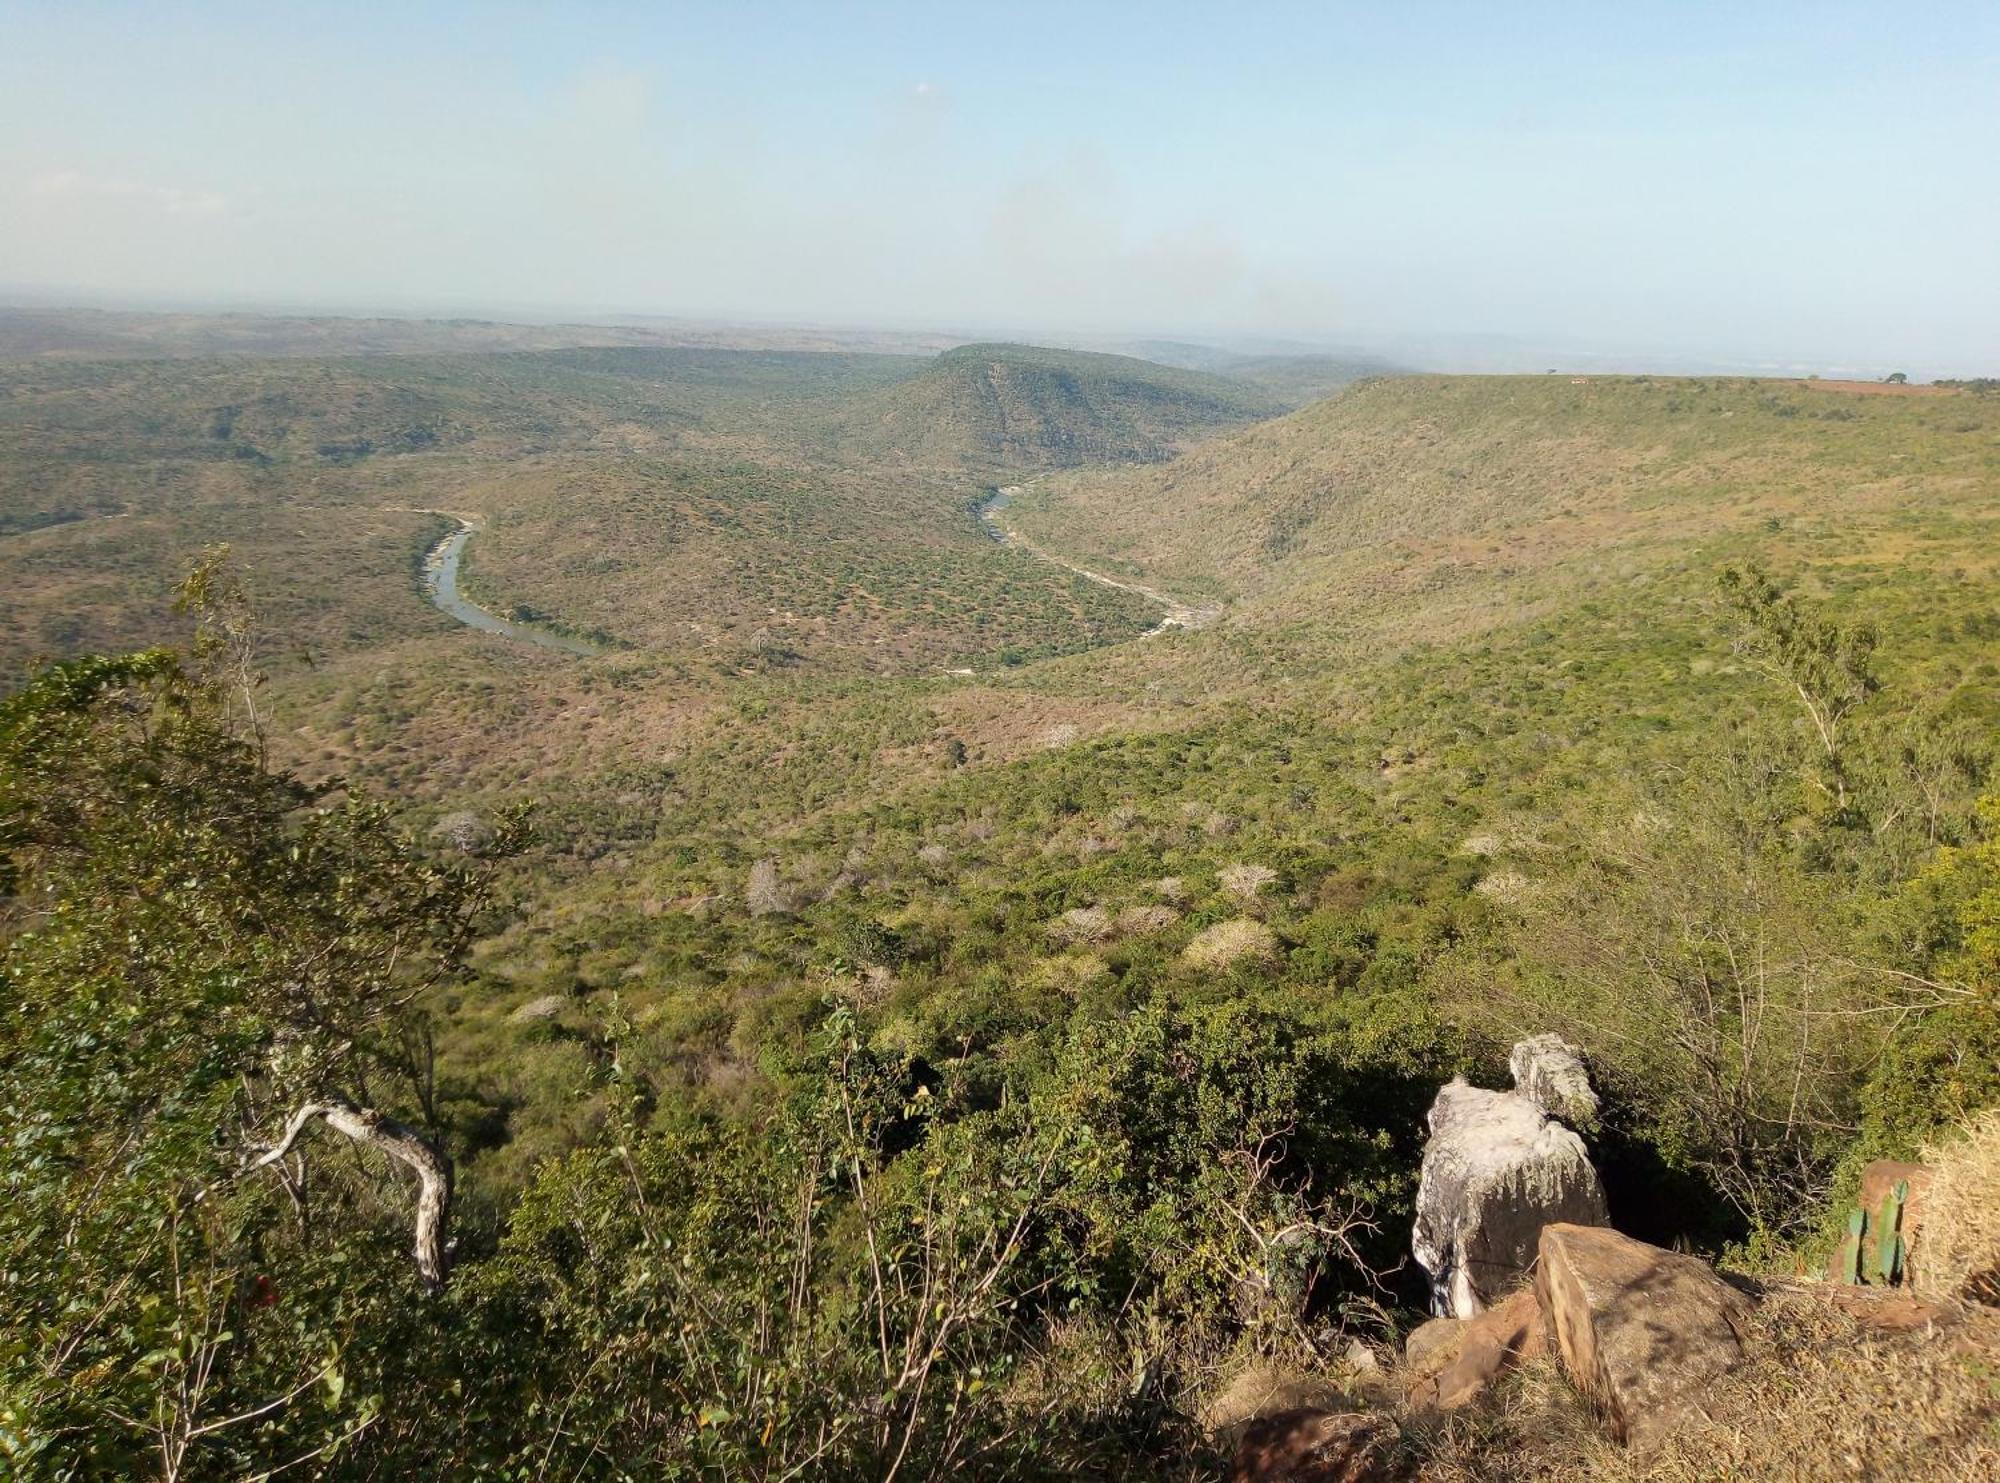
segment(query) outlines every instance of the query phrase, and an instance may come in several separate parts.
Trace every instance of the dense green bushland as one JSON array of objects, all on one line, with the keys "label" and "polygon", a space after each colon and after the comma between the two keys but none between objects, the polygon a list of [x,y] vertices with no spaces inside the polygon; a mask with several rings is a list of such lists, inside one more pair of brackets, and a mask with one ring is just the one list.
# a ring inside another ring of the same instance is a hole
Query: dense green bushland
[{"label": "dense green bushland", "polygon": [[[87,658],[22,679],[0,718],[0,836],[8,866],[0,1068],[6,1111],[0,1445],[28,1476],[243,1475],[289,1463],[339,1476],[1212,1475],[1196,1417],[1219,1377],[1255,1354],[1320,1366],[1413,1318],[1406,1240],[1424,1107],[1447,1075],[1498,1079],[1511,1037],[1557,1027],[1584,1044],[1608,1102],[1595,1150],[1628,1230],[1777,1262],[1813,1238],[1863,1157],[1906,1153],[2000,1096],[2000,817],[1993,802],[2000,664],[1990,400],[1716,382],[1430,379],[1377,384],[1157,467],[1044,480],[1037,540],[1096,565],[1139,488],[1160,499],[1127,557],[1148,580],[1200,579],[1235,600],[1214,628],[1103,648],[1145,614],[985,539],[969,502],[1009,464],[864,458],[853,409],[908,385],[902,369],[585,350],[443,369],[475,448],[331,455],[293,435],[270,465],[102,445],[221,528],[240,510],[373,509],[394,582],[274,591],[254,521],[247,555],[266,624],[212,571],[193,592],[207,624],[192,653]],[[452,508],[486,512],[472,582],[570,620],[616,597],[631,648],[575,664],[452,633],[413,597],[408,563]],[[410,1260],[422,1149],[454,1170],[440,1284]],[[290,662],[301,593],[347,638]],[[4,539],[120,542],[131,517]],[[978,653],[975,677],[921,672]]]},{"label": "dense green bushland", "polygon": [[[1744,737],[1750,768],[1682,787],[1680,821],[1625,814],[1662,799],[1603,800],[1617,833],[1400,857],[1411,825],[1381,820],[1357,870],[1351,846],[1280,845],[1251,785],[1215,787],[1197,814],[1183,790],[1250,755],[1276,762],[1289,809],[1361,814],[1351,762],[1312,751],[1305,727],[1243,714],[1202,738],[1168,735],[1050,757],[1034,787],[994,772],[945,790],[973,842],[1021,859],[1025,839],[1070,842],[959,927],[952,893],[925,919],[833,897],[806,902],[777,871],[713,926],[736,953],[800,961],[800,996],[737,1034],[759,1094],[732,1107],[658,1057],[700,1039],[637,1014],[623,975],[515,1028],[576,1046],[597,1114],[571,1147],[498,1182],[438,1031],[507,835],[458,825],[422,848],[370,804],[332,799],[260,764],[226,588],[194,670],[162,652],[45,671],[0,716],[0,763],[16,918],[3,965],[13,1013],[0,1052],[9,1099],[4,1447],[31,1476],[220,1475],[297,1460],[338,1472],[924,1475],[953,1465],[993,1474],[1081,1467],[1140,1476],[1203,1465],[1187,1411],[1206,1367],[1244,1347],[1326,1357],[1393,1306],[1423,1109],[1442,1077],[1479,1066],[1515,1013],[1585,1034],[1612,1096],[1613,1178],[1644,1161],[1735,1209],[1739,1228],[1776,1237],[1807,1221],[1857,1136],[1896,1148],[1993,1098],[1996,855],[1962,805],[1981,763],[1971,756],[1906,847],[1878,846],[1895,777],[1850,761],[1848,804],[1798,830],[1824,788],[1810,738]],[[296,1103],[338,1096],[466,1160],[454,1280],[432,1292],[401,1250],[411,1192],[379,1155],[340,1156],[323,1133],[265,1161]],[[1543,885],[1493,889],[1504,854],[1542,863]],[[1921,862],[1907,889],[1874,880],[1907,850]]]},{"label": "dense green bushland", "polygon": [[[394,1248],[407,1194],[387,1170],[279,1140],[293,1108],[330,1098],[434,1147],[446,1138],[424,1014],[440,975],[451,972],[486,900],[465,832],[439,857],[396,834],[379,807],[331,800],[261,763],[239,716],[237,653],[215,636],[192,671],[164,651],[46,670],[0,714],[0,774],[17,917],[4,962],[12,1014],[0,1053],[10,1103],[3,1244],[8,1276],[0,1442],[18,1468],[51,1476],[210,1476],[297,1461],[355,1471],[613,1467],[617,1471],[926,1472],[955,1460],[1103,1450],[1105,1434],[1022,1431],[1034,1406],[1075,1424],[1070,1393],[1027,1398],[1016,1376],[1060,1328],[1098,1324],[1121,1362],[1132,1344],[1149,1364],[1206,1338],[1210,1326],[1373,1292],[1368,1273],[1394,1245],[1369,1216],[1407,1197],[1413,1117],[1451,1060],[1439,1030],[1418,1016],[1305,1015],[1252,1001],[1152,1002],[1128,1019],[1080,1024],[992,1074],[878,1043],[845,1008],[766,1063],[777,1111],[726,1122],[659,1098],[626,1063],[625,1026],[607,1021],[598,1047],[610,1137],[537,1170],[499,1245],[442,1294],[428,1291]],[[1155,1396],[1131,1394],[1124,1421],[1142,1440],[1160,1429]],[[465,1257],[483,1253],[491,1232],[473,1228]]]},{"label": "dense green bushland", "polygon": [[[18,674],[32,658],[138,646],[163,634],[162,594],[200,548],[226,538],[261,578],[271,652],[324,664],[403,639],[449,635],[449,622],[409,602],[408,569],[434,508],[485,516],[468,568],[481,598],[502,611],[525,606],[566,627],[731,670],[797,662],[854,673],[1015,662],[1131,636],[1148,626],[1148,605],[997,546],[972,514],[987,482],[1015,464],[1158,456],[1176,443],[1274,409],[1244,384],[1123,358],[995,346],[989,352],[1033,402],[1033,413],[966,388],[989,373],[985,359],[678,349],[264,361],[37,361],[0,364],[0,562],[23,619],[0,642],[0,664]],[[946,417],[940,399],[971,408]]]}]

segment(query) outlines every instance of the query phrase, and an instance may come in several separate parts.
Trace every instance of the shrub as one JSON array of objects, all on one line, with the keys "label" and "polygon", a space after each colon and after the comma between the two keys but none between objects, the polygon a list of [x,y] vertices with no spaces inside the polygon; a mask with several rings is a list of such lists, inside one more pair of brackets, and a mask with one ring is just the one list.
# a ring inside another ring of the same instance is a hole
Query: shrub
[{"label": "shrub", "polygon": [[1183,960],[1191,966],[1207,970],[1217,970],[1241,963],[1268,963],[1275,960],[1278,942],[1271,929],[1263,923],[1247,918],[1233,918],[1206,928],[1193,939],[1184,951]]}]

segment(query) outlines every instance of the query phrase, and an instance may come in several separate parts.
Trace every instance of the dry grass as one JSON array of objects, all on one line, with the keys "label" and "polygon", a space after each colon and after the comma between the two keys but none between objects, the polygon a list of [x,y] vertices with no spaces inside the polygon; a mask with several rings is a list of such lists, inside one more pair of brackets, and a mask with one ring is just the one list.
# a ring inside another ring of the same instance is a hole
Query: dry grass
[{"label": "dry grass", "polygon": [[2000,1304],[2000,1108],[1979,1115],[1961,1135],[1924,1149],[1923,1160],[1937,1171],[1924,1201],[1922,1221],[1912,1245],[1911,1268],[1927,1291]]},{"label": "dry grass", "polygon": [[1749,1364],[1714,1388],[1706,1424],[1684,1430],[1643,1470],[1633,1468],[1630,1475],[1679,1483],[1706,1483],[1719,1479],[1909,1479],[2000,1480],[2000,1315],[1978,1310],[1950,1314],[1939,1325],[1898,1332],[1871,1330],[1807,1290],[1776,1293],[1760,1308]]},{"label": "dry grass", "polygon": [[1421,1483],[1511,1483],[1592,1477],[1615,1477],[1624,1460],[1616,1447],[1607,1440],[1588,1405],[1561,1375],[1552,1357],[1530,1361],[1504,1378],[1481,1403],[1452,1413],[1427,1412],[1406,1420],[1406,1441],[1416,1456],[1415,1478]]},{"label": "dry grass", "polygon": [[1924,384],[1895,383],[1845,380],[1809,380],[1790,383],[1811,390],[1857,395],[1907,397],[1933,397],[1959,395],[1957,388]]},{"label": "dry grass", "polygon": [[1422,1483],[1521,1483],[1527,1480],[1588,1479],[1614,1483],[1715,1483],[1719,1480],[2000,1479],[2000,1315],[1981,1309],[1951,1309],[1935,1324],[1899,1332],[1871,1328],[1804,1287],[1776,1291],[1761,1305],[1748,1338],[1749,1362],[1711,1387],[1687,1425],[1651,1456],[1634,1455],[1608,1443],[1589,1407],[1548,1359],[1534,1361],[1502,1381],[1482,1404],[1455,1414],[1409,1417],[1405,1430]]}]

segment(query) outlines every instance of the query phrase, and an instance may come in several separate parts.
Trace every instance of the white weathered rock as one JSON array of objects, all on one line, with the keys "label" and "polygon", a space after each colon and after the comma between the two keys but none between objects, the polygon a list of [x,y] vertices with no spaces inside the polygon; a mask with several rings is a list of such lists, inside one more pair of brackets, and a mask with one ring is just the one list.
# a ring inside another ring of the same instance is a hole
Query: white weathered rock
[{"label": "white weathered rock", "polygon": [[1608,1221],[1602,1185],[1581,1139],[1521,1093],[1482,1090],[1456,1079],[1440,1090],[1427,1118],[1431,1134],[1422,1165],[1413,1238],[1414,1257],[1431,1276],[1434,1313],[1468,1319],[1528,1280],[1543,1226],[1557,1222],[1595,1226]]},{"label": "white weathered rock", "polygon": [[1518,1042],[1511,1051],[1510,1070],[1518,1092],[1573,1128],[1586,1131],[1596,1128],[1600,1104],[1582,1061],[1581,1049],[1550,1032]]}]

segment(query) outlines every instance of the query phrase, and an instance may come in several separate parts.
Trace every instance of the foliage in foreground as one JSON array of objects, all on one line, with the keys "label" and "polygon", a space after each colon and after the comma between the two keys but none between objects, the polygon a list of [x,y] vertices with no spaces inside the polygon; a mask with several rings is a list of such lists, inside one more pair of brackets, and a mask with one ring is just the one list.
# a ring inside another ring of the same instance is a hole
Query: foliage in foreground
[{"label": "foliage in foreground", "polygon": [[[656,1051],[675,1025],[636,1026],[615,997],[574,1052],[604,1122],[542,1151],[488,1222],[465,1221],[456,1280],[430,1292],[403,1254],[410,1192],[367,1148],[253,1167],[299,1100],[339,1093],[387,1110],[462,1156],[490,1130],[458,1119],[431,1071],[426,1009],[460,992],[456,964],[484,903],[484,828],[453,824],[439,859],[377,807],[311,788],[261,761],[241,646],[83,662],[46,672],[0,713],[0,817],[10,895],[0,1067],[9,1130],[0,1221],[0,1449],[28,1477],[253,1476],[287,1464],[340,1476],[1024,1475],[1067,1468],[1144,1477],[1203,1465],[1191,1405],[1205,1365],[1235,1348],[1327,1354],[1345,1323],[1381,1322],[1416,1167],[1419,1114],[1438,1082],[1518,1027],[1561,1024],[1585,1039],[1613,1095],[1608,1172],[1663,1170],[1767,1240],[1806,1230],[1857,1148],[1899,1151],[1994,1099],[2000,848],[1966,813],[1987,757],[1960,717],[1877,714],[1872,647],[1771,589],[1755,588],[1741,650],[1810,705],[1839,701],[1838,728],[1779,709],[1682,740],[1702,761],[1607,783],[1534,836],[1445,851],[1479,813],[1446,798],[1418,827],[1412,794],[1366,792],[1349,742],[1288,718],[1235,714],[1207,729],[1075,750],[875,811],[890,851],[950,814],[967,854],[995,833],[985,873],[917,853],[923,886],[888,911],[885,891],[804,892],[786,871],[749,866],[755,900],[715,924],[704,954],[801,966],[738,1041],[756,1056],[752,1094],[731,1108],[676,1080]],[[1405,739],[1466,770],[1504,759],[1569,786],[1523,714],[1468,740],[1412,726]],[[849,882],[877,867],[848,849]]]},{"label": "foliage in foreground", "polygon": [[998,1097],[943,1067],[877,1048],[840,1012],[797,1064],[773,1067],[781,1103],[766,1120],[737,1126],[693,1117],[549,1164],[522,1202],[498,1251],[430,1294],[397,1251],[409,1195],[375,1158],[255,1159],[298,1100],[348,1088],[425,1125],[430,1093],[409,1006],[453,965],[483,895],[472,870],[428,857],[371,804],[339,805],[258,761],[217,678],[156,653],[49,669],[0,714],[0,773],[14,914],[2,969],[12,1009],[0,1045],[9,1127],[0,1222],[7,1344],[0,1351],[0,1446],[19,1473],[57,1477],[235,1475],[292,1463],[337,1472],[699,1471],[918,1475],[965,1460],[1016,1467],[1066,1435],[1011,1391],[1014,1374],[1063,1327],[1090,1321],[1139,1369],[1131,1424],[1151,1436],[1163,1363],[1177,1347],[1371,1295],[1377,1211],[1406,1199],[1414,1112],[1449,1063],[1444,1041],[1426,1022],[1312,1025],[1257,1003],[1152,1004],[1126,1020],[1081,1026]]}]

